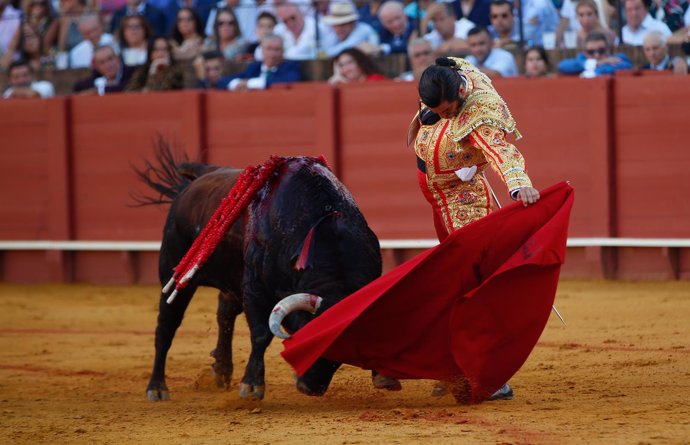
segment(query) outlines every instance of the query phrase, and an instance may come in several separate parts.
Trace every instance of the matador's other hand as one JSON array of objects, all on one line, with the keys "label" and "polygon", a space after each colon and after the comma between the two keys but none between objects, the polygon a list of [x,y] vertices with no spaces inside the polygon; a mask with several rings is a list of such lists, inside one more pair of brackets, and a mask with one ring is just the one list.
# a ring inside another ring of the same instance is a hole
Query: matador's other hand
[{"label": "matador's other hand", "polygon": [[534,188],[530,187],[524,187],[519,190],[518,195],[518,199],[522,201],[524,207],[536,203],[540,198],[540,194],[538,190]]}]

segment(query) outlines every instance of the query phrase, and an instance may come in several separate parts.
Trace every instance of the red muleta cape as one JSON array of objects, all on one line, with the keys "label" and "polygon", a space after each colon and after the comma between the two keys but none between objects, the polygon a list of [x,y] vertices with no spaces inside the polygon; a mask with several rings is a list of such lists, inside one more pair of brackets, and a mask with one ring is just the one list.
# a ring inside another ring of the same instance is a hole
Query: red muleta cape
[{"label": "red muleta cape", "polygon": [[443,242],[394,269],[325,311],[284,342],[283,356],[301,376],[320,356],[403,379],[430,379],[466,382],[465,396],[459,399],[474,403],[484,400],[510,379],[526,361],[546,325],[555,296],[560,269],[565,257],[568,223],[574,197],[572,188],[564,182],[543,190],[538,203],[525,207],[518,202],[497,211],[452,233]]}]

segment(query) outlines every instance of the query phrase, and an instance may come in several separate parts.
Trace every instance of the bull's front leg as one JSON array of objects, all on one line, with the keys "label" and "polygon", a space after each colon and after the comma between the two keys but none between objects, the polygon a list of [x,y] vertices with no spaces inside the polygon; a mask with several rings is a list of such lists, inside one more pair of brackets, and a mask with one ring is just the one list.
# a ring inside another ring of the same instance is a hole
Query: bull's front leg
[{"label": "bull's front leg", "polygon": [[233,372],[232,345],[236,317],[243,311],[241,301],[232,293],[220,291],[218,297],[217,321],[218,327],[218,338],[216,347],[210,355],[216,359],[212,367],[214,372],[216,385],[219,387],[229,388]]},{"label": "bull's front leg", "polygon": [[159,304],[159,311],[157,325],[155,335],[155,355],[153,371],[147,389],[147,398],[152,401],[169,400],[169,392],[165,380],[165,371],[167,356],[177,329],[181,324],[186,309],[196,290],[196,286],[189,286],[179,292],[172,304],[166,302],[168,294],[161,294],[161,298]]},{"label": "bull's front leg", "polygon": [[268,326],[268,319],[272,308],[261,303],[261,299],[266,298],[245,290],[244,294],[245,302],[245,313],[250,330],[251,350],[250,356],[245,369],[245,373],[239,388],[240,397],[247,399],[263,400],[265,392],[265,374],[264,355],[273,337]]}]

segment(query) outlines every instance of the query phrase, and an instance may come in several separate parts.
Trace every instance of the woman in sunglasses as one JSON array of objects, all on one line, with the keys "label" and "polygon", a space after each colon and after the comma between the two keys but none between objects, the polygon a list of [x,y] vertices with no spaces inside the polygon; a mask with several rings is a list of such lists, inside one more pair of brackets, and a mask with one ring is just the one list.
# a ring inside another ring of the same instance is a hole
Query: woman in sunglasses
[{"label": "woman in sunglasses", "polygon": [[611,55],[608,40],[605,34],[597,32],[591,32],[585,39],[585,48],[584,52],[578,54],[575,58],[562,60],[558,65],[558,71],[563,74],[574,75],[580,75],[583,77],[595,77],[600,75],[613,74],[615,71],[629,69],[633,67],[632,63],[628,57],[622,53]]},{"label": "woman in sunglasses", "polygon": [[223,54],[226,60],[233,61],[241,57],[249,44],[243,37],[236,17],[232,10],[228,8],[222,8],[217,12],[212,35],[205,40],[202,52],[211,51],[217,51]]}]

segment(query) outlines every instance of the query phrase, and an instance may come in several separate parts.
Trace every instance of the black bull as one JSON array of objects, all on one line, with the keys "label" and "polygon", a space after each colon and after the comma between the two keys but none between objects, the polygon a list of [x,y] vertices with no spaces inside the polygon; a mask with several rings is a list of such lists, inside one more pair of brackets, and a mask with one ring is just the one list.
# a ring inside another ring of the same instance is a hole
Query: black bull
[{"label": "black bull", "polygon": [[[212,353],[216,362],[212,365],[218,386],[229,386],[233,371],[232,340],[236,317],[244,310],[250,330],[251,352],[240,386],[240,395],[244,398],[264,398],[264,354],[273,337],[267,323],[274,305],[289,294],[309,293],[321,296],[324,300],[316,315],[381,275],[382,264],[379,243],[348,191],[329,169],[313,158],[298,157],[287,159],[276,178],[260,190],[240,218],[230,229],[209,259],[171,304],[166,303],[167,294],[161,294],[155,340],[155,361],[147,392],[149,400],[169,399],[165,378],[166,358],[174,336],[182,321],[186,309],[198,286],[209,286],[219,290],[217,320],[219,330],[216,349]],[[155,166],[138,173],[147,184],[172,200],[164,230],[159,262],[160,285],[167,283],[179,262],[238,177],[241,171],[194,163],[182,164],[178,170],[169,155],[158,158],[166,180],[157,182],[149,177]],[[321,358],[297,383],[298,390],[309,395],[323,395],[340,364]],[[283,326],[294,333],[314,316],[305,312],[297,312],[286,316]],[[295,264],[307,235],[313,229],[306,267],[298,271]]]}]

